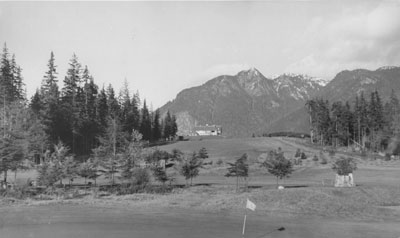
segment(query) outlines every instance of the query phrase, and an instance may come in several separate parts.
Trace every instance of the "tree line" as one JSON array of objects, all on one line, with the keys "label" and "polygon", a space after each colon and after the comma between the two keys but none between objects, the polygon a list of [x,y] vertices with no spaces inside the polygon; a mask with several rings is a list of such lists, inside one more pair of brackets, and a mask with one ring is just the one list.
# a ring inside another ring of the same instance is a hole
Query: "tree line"
[{"label": "tree line", "polygon": [[309,116],[311,141],[320,145],[341,146],[348,146],[355,145],[363,149],[369,149],[375,151],[382,151],[387,149],[392,139],[400,136],[400,102],[393,90],[388,101],[383,103],[377,90],[371,92],[368,100],[365,96],[363,92],[355,97],[354,103],[338,101],[331,103],[327,100],[320,98],[311,99],[307,101],[306,106]]},{"label": "tree line", "polygon": [[[68,153],[77,156],[87,156],[94,153],[95,149],[103,145],[104,139],[111,131],[130,143],[132,139],[132,131],[140,132],[144,141],[153,142],[161,140],[169,140],[175,137],[177,130],[176,117],[169,112],[162,116],[159,109],[153,111],[145,100],[141,100],[138,90],[135,94],[130,91],[126,80],[118,95],[110,83],[107,87],[98,87],[87,66],[83,67],[74,53],[70,60],[68,69],[62,83],[60,82],[54,53],[50,52],[50,58],[40,86],[29,101],[26,97],[26,92],[23,80],[21,67],[17,64],[15,55],[10,53],[5,43],[0,58],[0,99],[1,107],[0,118],[1,122],[0,129],[1,134],[0,153],[0,173],[4,173],[5,181],[9,170],[16,171],[22,165],[25,158],[35,158],[42,161],[46,159],[46,153],[55,153],[55,145],[61,144],[69,149]],[[122,146],[121,142],[116,142],[115,147]]]}]

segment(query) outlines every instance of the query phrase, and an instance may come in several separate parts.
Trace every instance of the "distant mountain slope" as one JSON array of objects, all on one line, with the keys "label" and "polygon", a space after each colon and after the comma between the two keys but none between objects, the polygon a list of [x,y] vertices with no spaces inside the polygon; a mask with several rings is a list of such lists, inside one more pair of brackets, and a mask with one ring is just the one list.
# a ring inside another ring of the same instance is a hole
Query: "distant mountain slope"
[{"label": "distant mountain slope", "polygon": [[[332,102],[337,101],[349,101],[353,103],[356,96],[364,92],[365,98],[369,101],[370,93],[377,90],[381,98],[384,102],[388,100],[393,89],[400,99],[400,67],[382,67],[374,71],[359,69],[350,71],[346,70],[337,74],[334,79],[329,82],[316,96],[326,99]],[[307,132],[309,128],[308,115],[303,106],[298,109],[292,112],[288,115],[272,123],[268,131],[286,131]]]},{"label": "distant mountain slope", "polygon": [[359,69],[350,71],[346,70],[339,73],[334,78],[322,91],[320,96],[321,96],[329,100],[341,100],[345,101],[354,99],[356,95],[364,91],[365,96],[369,96],[372,91],[377,90],[384,101],[387,100],[391,93],[392,89],[400,95],[400,67],[382,67],[374,71]]},{"label": "distant mountain slope", "polygon": [[222,125],[224,136],[248,136],[254,133],[259,134],[269,129],[272,123],[296,110],[304,105],[305,101],[318,94],[323,88],[323,81],[302,75],[282,75],[273,79],[266,78],[256,69],[253,68],[249,70],[240,72],[234,76],[220,76],[213,79],[200,86],[182,90],[173,101],[168,103],[161,108],[161,112],[165,112],[168,110],[177,115],[177,120],[180,134],[189,134],[195,124],[215,124]]}]

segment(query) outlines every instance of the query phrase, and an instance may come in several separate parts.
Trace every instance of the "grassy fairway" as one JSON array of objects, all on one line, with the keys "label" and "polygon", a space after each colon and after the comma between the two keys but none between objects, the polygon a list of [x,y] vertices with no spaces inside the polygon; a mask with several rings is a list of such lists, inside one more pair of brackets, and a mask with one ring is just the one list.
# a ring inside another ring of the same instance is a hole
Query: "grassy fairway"
[{"label": "grassy fairway", "polygon": [[[223,213],[218,214],[178,209],[173,210],[165,209],[156,212],[115,208],[101,208],[86,206],[75,206],[66,204],[54,206],[26,207],[19,209],[1,209],[2,215],[0,219],[0,232],[2,238],[28,237],[37,238],[51,238],[55,237],[62,238],[112,238],[143,238],[147,237],[158,238],[170,237],[179,238],[224,238],[241,237],[243,215]],[[400,233],[400,227],[394,222],[358,222],[342,220],[322,219],[313,219],[307,218],[297,219],[264,215],[260,215],[256,212],[248,214],[245,237],[251,238],[268,237],[287,238],[291,237],[306,238],[328,238],[345,237],[360,238],[397,237]],[[277,231],[281,227],[285,227],[285,231]]]},{"label": "grassy fairway", "polygon": [[[159,149],[170,151],[176,148],[188,153],[199,150],[204,146],[208,151],[211,161],[222,160],[224,164],[207,166],[194,181],[195,186],[183,189],[176,188],[171,194],[136,194],[120,196],[112,195],[101,197],[87,196],[80,199],[43,201],[22,201],[14,205],[0,202],[0,237],[53,237],[56,232],[58,237],[179,237],[241,237],[241,229],[246,198],[250,198],[257,206],[256,212],[249,212],[246,237],[319,237],[400,237],[400,182],[400,161],[385,161],[357,158],[359,168],[354,174],[357,188],[335,188],[328,182],[333,180],[335,175],[331,168],[331,162],[335,159],[328,156],[328,164],[322,165],[311,160],[314,154],[318,155],[319,151],[287,138],[249,138],[247,139],[213,139],[197,141],[185,141],[160,147]],[[259,167],[258,160],[265,152],[282,147],[287,158],[292,158],[298,148],[306,152],[309,158],[303,162],[303,166],[295,166],[295,170],[291,177],[280,183],[285,183],[286,189],[278,191],[275,187],[275,178]],[[226,162],[237,158],[246,152],[250,157],[250,191],[235,193],[235,179],[222,176],[226,173]],[[31,172],[18,175],[22,179],[35,175]],[[283,233],[275,230],[283,226],[287,229]],[[183,179],[177,175],[177,183],[184,183]]]}]

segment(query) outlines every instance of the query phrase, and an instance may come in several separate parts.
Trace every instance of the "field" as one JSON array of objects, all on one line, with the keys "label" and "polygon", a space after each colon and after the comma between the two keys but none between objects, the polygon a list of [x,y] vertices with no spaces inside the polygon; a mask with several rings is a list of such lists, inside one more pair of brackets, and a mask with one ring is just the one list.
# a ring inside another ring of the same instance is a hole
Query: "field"
[{"label": "field", "polygon": [[[119,196],[108,194],[100,197],[91,195],[80,198],[43,201],[1,201],[0,206],[0,237],[53,237],[56,232],[58,237],[240,237],[246,198],[252,200],[257,206],[255,213],[249,210],[245,237],[400,237],[400,228],[397,224],[400,219],[400,161],[386,161],[379,159],[355,157],[358,163],[358,169],[354,174],[357,188],[333,188],[332,183],[335,175],[331,168],[331,163],[340,153],[332,157],[325,153],[329,164],[323,165],[311,160],[314,154],[319,155],[319,150],[307,146],[299,140],[284,138],[249,138],[245,139],[213,139],[179,142],[158,148],[169,151],[176,148],[188,153],[206,148],[213,164],[205,167],[194,181],[194,186],[186,189],[178,188],[169,194],[138,194]],[[270,149],[277,149],[280,146],[287,158],[292,158],[298,148],[306,152],[308,159],[300,166],[295,166],[295,171],[290,178],[279,182],[285,185],[286,189],[278,191],[275,186],[276,179],[267,173],[258,163]],[[244,153],[249,154],[250,166],[249,192],[235,193],[235,179],[223,177],[226,172],[226,163],[239,157]],[[35,175],[32,172],[19,175],[22,180]],[[179,175],[176,183],[183,185],[184,181]],[[285,231],[277,231],[278,227],[285,227]],[[220,165],[215,163],[221,159]]]}]

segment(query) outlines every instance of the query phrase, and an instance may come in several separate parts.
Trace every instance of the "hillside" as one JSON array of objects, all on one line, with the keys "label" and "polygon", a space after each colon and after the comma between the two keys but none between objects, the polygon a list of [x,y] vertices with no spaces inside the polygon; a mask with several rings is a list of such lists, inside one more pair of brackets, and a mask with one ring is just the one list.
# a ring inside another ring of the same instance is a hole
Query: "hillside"
[{"label": "hillside", "polygon": [[308,76],[300,75],[289,75],[285,74],[273,79],[267,78],[256,69],[253,68],[249,70],[240,72],[234,76],[223,75],[215,78],[200,86],[186,89],[179,93],[173,101],[168,103],[161,108],[161,112],[165,112],[168,110],[177,115],[177,121],[180,134],[188,134],[195,125],[208,124],[217,124],[223,127],[224,136],[248,136],[261,133],[267,130],[273,122],[282,118],[294,111],[303,106],[306,101],[316,95],[320,92],[324,83]]},{"label": "hillside", "polygon": [[240,72],[236,75],[232,76],[225,75],[214,78],[202,85],[181,91],[173,101],[169,102],[160,109],[164,113],[168,110],[177,115],[177,121],[180,134],[189,134],[195,125],[208,124],[215,124],[222,125],[224,136],[249,136],[253,134],[259,135],[265,132],[291,131],[298,132],[308,132],[308,115],[304,108],[305,102],[314,97],[321,97],[332,101],[345,100],[354,100],[355,96],[363,91],[367,98],[372,91],[377,89],[383,101],[387,100],[393,89],[400,96],[400,67],[382,67],[374,71],[362,69],[346,70],[339,73],[329,82],[303,75],[285,74],[272,79],[264,77],[256,68]]},{"label": "hillside", "polygon": [[[326,99],[332,102],[335,101],[348,101],[352,104],[356,96],[364,92],[365,98],[369,100],[370,93],[377,90],[383,102],[387,101],[391,95],[392,89],[400,98],[400,67],[382,67],[374,71],[362,69],[358,69],[350,71],[348,69],[337,74],[316,96]],[[283,117],[271,124],[269,131],[286,131],[307,132],[309,125],[308,120],[309,120],[307,112],[304,109],[304,107],[300,107],[288,115]]]}]

